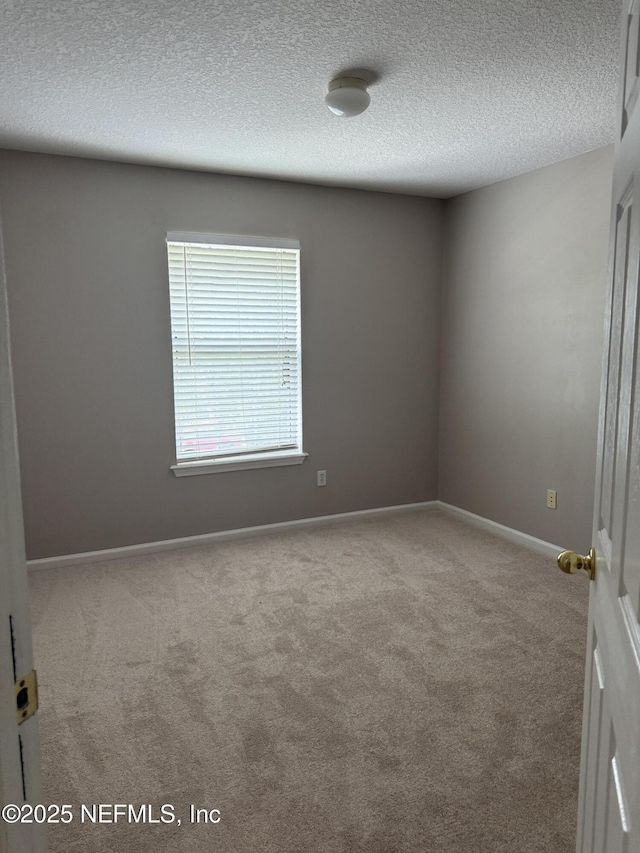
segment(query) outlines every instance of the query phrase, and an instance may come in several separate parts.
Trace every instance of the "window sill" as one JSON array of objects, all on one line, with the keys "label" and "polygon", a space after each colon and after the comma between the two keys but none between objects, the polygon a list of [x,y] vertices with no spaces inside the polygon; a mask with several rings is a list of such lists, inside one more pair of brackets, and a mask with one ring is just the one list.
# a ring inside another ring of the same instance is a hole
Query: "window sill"
[{"label": "window sill", "polygon": [[216,459],[199,460],[187,462],[180,462],[170,467],[176,477],[190,476],[260,468],[298,465],[302,463],[308,454],[300,451],[256,454]]}]

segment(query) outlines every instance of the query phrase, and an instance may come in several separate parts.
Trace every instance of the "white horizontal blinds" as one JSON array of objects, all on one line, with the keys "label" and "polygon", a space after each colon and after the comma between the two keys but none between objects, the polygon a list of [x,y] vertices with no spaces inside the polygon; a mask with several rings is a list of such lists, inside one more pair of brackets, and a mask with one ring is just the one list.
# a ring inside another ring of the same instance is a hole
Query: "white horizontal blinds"
[{"label": "white horizontal blinds", "polygon": [[177,460],[187,460],[300,447],[299,253],[298,249],[168,240],[168,253],[171,307]]}]

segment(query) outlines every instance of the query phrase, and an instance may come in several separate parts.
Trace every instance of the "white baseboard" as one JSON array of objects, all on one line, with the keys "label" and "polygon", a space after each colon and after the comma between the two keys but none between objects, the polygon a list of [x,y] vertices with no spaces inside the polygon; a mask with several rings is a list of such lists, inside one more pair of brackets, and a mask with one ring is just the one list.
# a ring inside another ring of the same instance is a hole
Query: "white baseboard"
[{"label": "white baseboard", "polygon": [[435,507],[466,521],[471,524],[495,534],[515,543],[536,551],[550,557],[556,558],[563,548],[514,529],[510,528],[491,520],[446,503],[436,500]]},{"label": "white baseboard", "polygon": [[37,559],[27,561],[27,570],[34,571],[55,568],[76,566],[160,552],[204,546],[227,541],[252,537],[293,531],[395,514],[438,508],[439,501],[422,502],[384,507],[295,520],[194,536],[121,547],[110,549]]},{"label": "white baseboard", "polygon": [[186,537],[127,546],[110,549],[37,559],[27,561],[28,570],[32,571],[89,564],[160,552],[198,547],[233,540],[313,528],[393,514],[439,509],[508,540],[553,558],[563,549],[555,545],[441,501],[436,500],[328,515]]}]

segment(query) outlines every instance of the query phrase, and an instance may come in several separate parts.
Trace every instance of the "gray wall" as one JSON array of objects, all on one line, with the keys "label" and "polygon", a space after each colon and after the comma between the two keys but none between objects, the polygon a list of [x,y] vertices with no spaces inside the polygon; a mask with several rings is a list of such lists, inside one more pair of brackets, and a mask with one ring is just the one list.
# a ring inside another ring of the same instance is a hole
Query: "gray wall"
[{"label": "gray wall", "polygon": [[[0,153],[0,197],[3,215],[28,557],[33,558],[98,549],[351,510],[432,499],[437,496],[437,388],[443,203],[424,199],[7,151]],[[171,346],[165,239],[167,229],[300,238],[301,244],[304,433],[309,458],[301,466],[244,471],[176,479],[168,469],[174,458]],[[328,469],[328,487],[316,488],[316,469]]]},{"label": "gray wall", "polygon": [[[439,498],[561,546],[589,548],[607,260],[612,148],[605,148],[442,202],[424,199],[7,151],[0,152],[0,197],[3,213],[28,556],[32,558],[98,549],[351,510]],[[305,449],[311,454],[303,465],[176,479],[168,469],[174,458],[169,310],[164,237],[167,230],[203,231],[300,238],[302,246],[302,286]],[[558,510],[545,507],[546,488],[558,490]],[[327,468],[329,486],[317,489],[314,472]],[[440,319],[441,252],[444,241],[445,265]],[[438,450],[438,382],[441,386]]]},{"label": "gray wall", "polygon": [[[446,246],[442,328],[440,422],[440,499],[561,546],[582,550],[590,547],[607,264],[612,165],[611,146],[458,197],[446,203]],[[557,489],[557,510],[546,509],[546,489]]]}]

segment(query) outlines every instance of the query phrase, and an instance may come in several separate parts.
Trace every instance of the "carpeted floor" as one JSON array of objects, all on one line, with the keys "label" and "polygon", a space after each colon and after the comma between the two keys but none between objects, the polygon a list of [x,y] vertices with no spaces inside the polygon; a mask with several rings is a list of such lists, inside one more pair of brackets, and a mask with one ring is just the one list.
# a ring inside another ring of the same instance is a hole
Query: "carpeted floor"
[{"label": "carpeted floor", "polygon": [[[41,687],[40,717],[46,801],[74,805],[74,822],[49,828],[51,853],[277,853],[535,853],[573,853],[574,844],[588,582],[561,574],[553,562],[438,512],[422,512],[71,569],[31,574],[36,663]],[[173,804],[182,824],[81,823],[79,804],[152,804],[155,819],[162,804]],[[190,824],[189,805],[221,811],[220,824]]]}]

